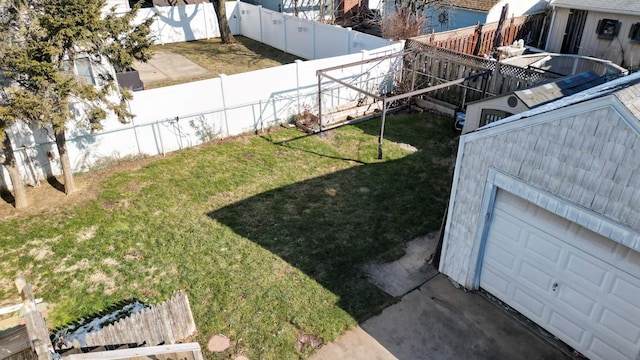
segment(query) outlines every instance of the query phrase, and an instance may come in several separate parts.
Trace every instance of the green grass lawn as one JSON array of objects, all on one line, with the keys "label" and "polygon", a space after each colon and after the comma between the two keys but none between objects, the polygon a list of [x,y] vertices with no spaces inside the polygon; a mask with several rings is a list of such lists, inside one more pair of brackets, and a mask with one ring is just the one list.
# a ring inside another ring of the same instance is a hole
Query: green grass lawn
[{"label": "green grass lawn", "polygon": [[[241,353],[252,359],[292,359],[308,357],[312,349],[296,350],[296,338],[302,332],[331,341],[346,330],[396,301],[369,283],[360,266],[372,260],[386,261],[402,256],[404,243],[419,235],[438,229],[448,198],[456,143],[450,119],[430,114],[389,116],[382,160],[376,160],[379,119],[327,132],[323,137],[309,136],[282,143],[301,134],[293,129],[283,129],[258,136],[246,136],[175,153],[149,161],[138,170],[113,171],[103,180],[97,200],[0,223],[0,299],[15,301],[14,277],[23,273],[35,285],[36,296],[56,305],[47,322],[54,328],[125,299],[134,298],[151,303],[163,301],[179,290],[187,291],[204,349],[210,336],[221,333],[231,338],[235,346],[221,354],[204,353],[207,358],[220,359]],[[415,153],[402,144],[409,144],[418,149]]]}]

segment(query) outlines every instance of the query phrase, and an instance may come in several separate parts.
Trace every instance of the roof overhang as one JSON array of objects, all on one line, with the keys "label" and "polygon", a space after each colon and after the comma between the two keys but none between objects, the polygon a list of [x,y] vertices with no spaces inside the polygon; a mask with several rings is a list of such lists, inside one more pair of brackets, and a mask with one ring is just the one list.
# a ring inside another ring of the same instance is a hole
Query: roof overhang
[{"label": "roof overhang", "polygon": [[[558,0],[552,0],[549,5],[556,7],[569,8],[573,9],[607,13],[625,15],[635,15],[640,16],[640,8],[636,9],[631,8],[629,9],[618,9],[610,7],[602,6],[594,6],[574,1]],[[603,1],[603,5],[607,5],[606,1]]]}]

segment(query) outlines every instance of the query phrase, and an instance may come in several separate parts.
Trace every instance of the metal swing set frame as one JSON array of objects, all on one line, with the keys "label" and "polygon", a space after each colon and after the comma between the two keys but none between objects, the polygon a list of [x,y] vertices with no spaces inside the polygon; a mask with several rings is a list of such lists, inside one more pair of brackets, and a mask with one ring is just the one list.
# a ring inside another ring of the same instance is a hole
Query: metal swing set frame
[{"label": "metal swing set frame", "polygon": [[[417,72],[415,56],[409,72],[412,77],[409,91],[398,94],[376,94],[361,88],[351,83],[344,81],[333,76],[327,73],[335,70],[339,70],[351,67],[379,62],[389,59],[401,57],[404,59],[406,55],[414,54],[416,50],[404,50],[402,51],[369,59],[317,70],[316,73],[318,80],[317,94],[318,104],[318,122],[319,128],[313,133],[319,133],[339,127],[369,120],[380,115],[381,119],[380,131],[378,138],[378,159],[382,159],[383,154],[382,147],[385,126],[386,116],[389,111],[396,111],[405,107],[406,105],[390,109],[390,105],[396,103],[397,101],[407,99],[452,86],[460,85],[468,81],[479,78],[483,78],[485,82],[485,89],[492,71],[490,70],[427,87],[419,89],[415,89]],[[382,103],[381,115],[380,112],[362,117],[331,124],[323,125],[322,89],[324,79],[332,81]],[[356,80],[359,76],[352,80]]]}]

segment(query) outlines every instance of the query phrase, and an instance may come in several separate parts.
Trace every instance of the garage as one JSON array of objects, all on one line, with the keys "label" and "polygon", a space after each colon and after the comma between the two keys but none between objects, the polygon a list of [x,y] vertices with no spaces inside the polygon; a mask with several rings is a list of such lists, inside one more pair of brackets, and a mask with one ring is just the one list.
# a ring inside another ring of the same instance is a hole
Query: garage
[{"label": "garage", "polygon": [[637,359],[640,353],[640,253],[543,209],[504,190],[497,189],[496,195],[481,262],[480,287],[484,289],[518,311],[590,359]]}]

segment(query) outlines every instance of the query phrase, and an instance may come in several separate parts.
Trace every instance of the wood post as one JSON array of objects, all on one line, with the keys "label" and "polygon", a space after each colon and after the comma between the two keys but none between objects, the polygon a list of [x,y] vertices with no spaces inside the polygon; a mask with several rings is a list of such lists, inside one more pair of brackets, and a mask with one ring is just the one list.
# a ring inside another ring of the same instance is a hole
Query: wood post
[{"label": "wood post", "polygon": [[36,308],[36,302],[32,290],[31,284],[28,284],[24,278],[20,276],[15,281],[16,286],[23,301],[23,305],[26,313],[24,320],[26,325],[30,345],[32,349],[37,355],[38,360],[50,360],[53,352],[53,347],[49,336],[49,332],[43,317],[41,313]]}]

